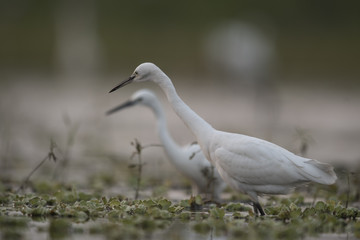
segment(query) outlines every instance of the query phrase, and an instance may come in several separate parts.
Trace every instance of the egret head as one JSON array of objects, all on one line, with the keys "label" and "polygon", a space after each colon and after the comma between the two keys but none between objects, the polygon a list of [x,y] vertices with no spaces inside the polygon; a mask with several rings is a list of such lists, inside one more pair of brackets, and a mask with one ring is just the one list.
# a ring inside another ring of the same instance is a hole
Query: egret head
[{"label": "egret head", "polygon": [[144,105],[151,108],[155,108],[159,101],[155,95],[152,91],[145,89],[144,89],[136,91],[131,97],[130,100],[129,100],[118,106],[106,112],[107,115],[109,115],[125,108],[130,107],[137,105]]},{"label": "egret head", "polygon": [[138,66],[130,77],[119,84],[110,91],[110,93],[124,86],[133,82],[138,82],[153,81],[157,79],[157,78],[162,72],[155,64],[151,63],[143,63]]}]

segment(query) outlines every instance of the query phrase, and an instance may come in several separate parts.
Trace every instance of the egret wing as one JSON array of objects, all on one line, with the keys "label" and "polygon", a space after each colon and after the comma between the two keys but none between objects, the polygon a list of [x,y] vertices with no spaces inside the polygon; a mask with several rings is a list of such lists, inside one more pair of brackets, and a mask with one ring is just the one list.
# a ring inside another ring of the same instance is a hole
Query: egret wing
[{"label": "egret wing", "polygon": [[[243,138],[238,138],[237,142],[235,141],[231,141],[231,145],[221,144],[223,145],[215,150],[215,157],[216,164],[226,172],[231,178],[235,179],[241,183],[255,185],[287,185],[291,183],[305,181],[307,180],[298,173],[302,166],[295,164],[289,157],[292,155],[286,156],[289,154],[295,155],[276,145],[259,139],[244,136]],[[236,142],[236,147],[231,147],[235,144]]]}]

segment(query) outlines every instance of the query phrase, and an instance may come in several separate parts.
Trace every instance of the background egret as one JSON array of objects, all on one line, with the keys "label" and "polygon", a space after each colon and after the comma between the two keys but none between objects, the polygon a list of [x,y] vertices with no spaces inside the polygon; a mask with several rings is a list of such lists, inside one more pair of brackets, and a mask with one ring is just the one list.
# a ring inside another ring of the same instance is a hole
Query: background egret
[{"label": "background egret", "polygon": [[130,77],[112,89],[110,93],[132,82],[140,82],[151,81],[159,85],[166,95],[174,110],[196,137],[199,144],[205,156],[218,170],[223,180],[233,188],[248,195],[254,203],[253,207],[255,212],[260,212],[261,215],[265,215],[264,211],[261,206],[258,199],[258,194],[282,194],[286,193],[294,186],[311,181],[323,184],[333,184],[337,178],[332,166],[315,160],[301,157],[294,154],[279,146],[264,140],[244,135],[220,131],[215,129],[186,105],[178,95],[172,82],[168,76],[155,65],[151,63],[143,63],[138,66]]},{"label": "background egret", "polygon": [[221,178],[218,172],[203,155],[199,145],[195,143],[182,147],[177,144],[170,135],[167,126],[167,124],[164,112],[160,102],[154,93],[149,90],[144,89],[138,91],[133,94],[130,100],[112,109],[107,112],[108,115],[116,112],[125,108],[138,105],[142,105],[151,108],[157,120],[157,126],[159,137],[164,147],[166,153],[169,159],[178,171],[179,171],[192,182],[192,186],[193,194],[203,193],[207,194],[211,194],[211,199],[217,200],[221,199],[220,195],[226,186],[226,185]]}]

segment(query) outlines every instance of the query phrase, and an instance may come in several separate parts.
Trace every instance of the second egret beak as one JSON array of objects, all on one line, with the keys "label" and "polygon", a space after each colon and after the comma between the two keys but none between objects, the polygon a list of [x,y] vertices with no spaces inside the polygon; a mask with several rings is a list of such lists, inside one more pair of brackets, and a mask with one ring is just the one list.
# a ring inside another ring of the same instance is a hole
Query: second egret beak
[{"label": "second egret beak", "polygon": [[130,107],[136,104],[143,99],[140,98],[138,98],[134,100],[129,100],[118,106],[111,109],[106,112],[106,115],[109,115],[114,113],[120,110],[125,108]]}]

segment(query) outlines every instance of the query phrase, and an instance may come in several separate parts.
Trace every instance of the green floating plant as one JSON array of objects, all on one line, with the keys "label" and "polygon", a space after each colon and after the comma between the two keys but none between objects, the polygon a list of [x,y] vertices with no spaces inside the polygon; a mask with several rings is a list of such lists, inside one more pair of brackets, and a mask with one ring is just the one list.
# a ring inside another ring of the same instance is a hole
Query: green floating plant
[{"label": "green floating plant", "polygon": [[196,195],[198,196],[191,196],[190,199],[186,200],[181,200],[179,205],[185,208],[193,211],[197,211],[202,210],[203,206],[203,201],[200,195]]},{"label": "green floating plant", "polygon": [[[75,234],[100,234],[109,239],[142,239],[156,231],[168,228],[177,222],[190,227],[191,231],[201,234],[207,234],[232,238],[251,239],[302,239],[308,236],[317,236],[323,233],[351,233],[355,236],[359,236],[360,229],[359,220],[360,214],[357,208],[345,206],[334,198],[327,201],[318,201],[313,204],[305,203],[302,198],[290,197],[289,199],[273,198],[265,208],[266,216],[262,217],[252,215],[252,207],[238,203],[228,203],[220,207],[213,205],[205,205],[200,196],[194,196],[176,203],[165,198],[152,198],[139,200],[125,199],[120,196],[109,197],[95,195],[78,191],[74,187],[55,190],[54,195],[46,194],[22,194],[5,193],[0,195],[0,232],[3,239],[22,239],[24,231],[29,228],[29,221],[45,221],[49,224],[42,231],[51,231],[51,238],[67,238]],[[82,223],[96,223],[97,227],[91,225],[87,231]],[[57,229],[61,225],[65,232],[57,235]],[[13,216],[7,216],[10,212]],[[73,223],[77,223],[76,228]]]},{"label": "green floating plant", "polygon": [[224,208],[221,208],[215,207],[211,209],[210,210],[210,217],[214,219],[223,219],[225,215],[225,211]]},{"label": "green floating plant", "polygon": [[250,207],[242,205],[244,204],[238,203],[229,203],[225,206],[225,210],[229,212],[243,211],[245,212],[246,210],[246,212],[250,210],[252,208]]}]

